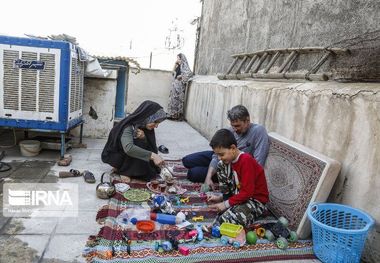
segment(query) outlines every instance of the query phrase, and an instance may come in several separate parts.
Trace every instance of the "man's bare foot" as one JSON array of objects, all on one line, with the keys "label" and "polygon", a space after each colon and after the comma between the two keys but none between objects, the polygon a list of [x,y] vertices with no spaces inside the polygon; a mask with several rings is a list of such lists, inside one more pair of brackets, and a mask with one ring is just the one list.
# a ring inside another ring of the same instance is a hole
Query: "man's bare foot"
[{"label": "man's bare foot", "polygon": [[121,175],[120,174],[120,178],[123,183],[130,183],[131,182],[131,178],[129,176]]}]

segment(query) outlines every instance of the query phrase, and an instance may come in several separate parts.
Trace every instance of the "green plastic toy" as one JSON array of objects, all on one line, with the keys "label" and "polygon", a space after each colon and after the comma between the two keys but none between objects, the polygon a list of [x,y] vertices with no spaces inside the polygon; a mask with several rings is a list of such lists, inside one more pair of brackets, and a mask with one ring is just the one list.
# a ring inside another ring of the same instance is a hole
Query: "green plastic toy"
[{"label": "green plastic toy", "polygon": [[248,244],[252,245],[256,244],[257,240],[257,236],[255,232],[251,231],[249,231],[246,235],[246,240]]}]

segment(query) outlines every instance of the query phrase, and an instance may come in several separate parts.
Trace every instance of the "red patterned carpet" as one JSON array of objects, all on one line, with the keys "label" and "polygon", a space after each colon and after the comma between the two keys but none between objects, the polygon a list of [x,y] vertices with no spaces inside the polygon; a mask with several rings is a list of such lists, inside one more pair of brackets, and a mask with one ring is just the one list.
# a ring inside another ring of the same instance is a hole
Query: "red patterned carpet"
[{"label": "red patterned carpet", "polygon": [[[312,249],[312,242],[309,240],[300,241],[289,245],[289,248],[285,250],[278,249],[273,242],[261,239],[254,245],[246,245],[238,249],[231,246],[226,246],[221,243],[219,238],[214,238],[208,233],[204,233],[206,238],[201,241],[192,242],[180,244],[190,249],[190,254],[185,256],[176,251],[159,253],[154,250],[154,244],[156,240],[164,241],[174,237],[178,240],[182,239],[186,239],[188,231],[179,229],[175,226],[157,224],[156,229],[150,233],[143,233],[139,232],[134,228],[125,228],[117,222],[117,217],[124,209],[141,207],[142,203],[128,201],[123,195],[116,193],[110,200],[108,204],[100,208],[97,214],[96,220],[101,225],[101,229],[97,235],[90,236],[86,244],[83,255],[88,262],[105,262],[109,263],[124,262],[241,262],[258,262],[278,260],[315,259]],[[186,170],[179,161],[167,161],[168,166],[173,168],[174,174],[182,188],[187,190],[180,198],[189,197],[189,202],[185,204],[173,205],[176,211],[188,212],[190,218],[194,215],[198,216],[203,215],[205,220],[200,224],[210,224],[216,216],[216,212],[209,209],[199,193],[201,185],[189,182],[186,178]],[[130,184],[131,188],[147,190],[146,183],[132,181]],[[123,239],[123,235],[128,237],[132,241],[130,247],[130,254],[128,254],[127,242]]]}]

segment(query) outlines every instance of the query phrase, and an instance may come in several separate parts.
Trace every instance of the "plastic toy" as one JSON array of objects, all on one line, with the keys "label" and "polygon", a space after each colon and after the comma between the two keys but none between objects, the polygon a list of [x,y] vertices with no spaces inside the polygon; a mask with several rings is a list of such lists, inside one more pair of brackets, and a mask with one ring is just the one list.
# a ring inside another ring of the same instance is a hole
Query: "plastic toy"
[{"label": "plastic toy", "polygon": [[131,252],[131,241],[127,235],[128,234],[123,233],[123,238],[127,243],[127,252],[129,256]]},{"label": "plastic toy", "polygon": [[288,243],[291,242],[296,242],[298,239],[296,232],[292,231],[287,228],[288,224],[288,220],[284,217],[280,217],[277,222],[274,223],[270,223],[264,224],[261,226],[266,229],[265,234],[265,238],[266,238],[270,241],[274,241],[275,239],[276,246],[281,249],[285,249],[288,247]]},{"label": "plastic toy", "polygon": [[150,219],[154,221],[158,222],[162,224],[168,224],[173,225],[178,224],[183,222],[183,221],[180,217],[173,215],[164,214],[156,213],[150,213]]},{"label": "plastic toy", "polygon": [[197,235],[197,240],[199,241],[203,240],[204,235],[203,234],[202,225],[198,224],[196,227]]},{"label": "plastic toy", "polygon": [[180,202],[183,203],[188,203],[190,201],[189,197],[184,197],[186,198],[180,198]]},{"label": "plastic toy", "polygon": [[155,244],[155,248],[154,246],[155,251],[162,252],[164,251],[167,252],[174,250],[178,250],[179,248],[178,246],[179,242],[174,239],[170,239],[169,241],[165,241],[161,243],[162,242],[156,241]]},{"label": "plastic toy", "polygon": [[265,234],[266,230],[264,228],[260,227],[258,228],[257,228],[255,232],[256,232],[256,235],[260,238],[264,238],[265,236]]},{"label": "plastic toy", "polygon": [[197,239],[197,235],[194,235],[192,238],[183,240],[182,244],[183,243],[195,242]]},{"label": "plastic toy", "polygon": [[219,226],[213,226],[212,229],[211,234],[213,237],[217,237],[217,238],[221,237],[220,228]]},{"label": "plastic toy", "polygon": [[155,228],[155,223],[153,221],[147,220],[141,220],[143,221],[139,221],[136,223],[136,227],[139,231],[146,232],[152,232]]},{"label": "plastic toy", "polygon": [[184,214],[181,210],[180,212],[178,212],[176,216],[182,220],[183,221],[187,220],[186,219],[186,217],[185,212]]},{"label": "plastic toy", "polygon": [[230,244],[235,248],[239,248],[243,246],[246,242],[246,236],[245,232],[243,228],[242,227],[239,233],[238,233],[236,237],[231,237],[224,235],[223,234],[220,240],[225,245]]},{"label": "plastic toy", "polygon": [[174,250],[178,250],[179,249],[178,244],[179,246],[179,243],[176,239],[172,238],[169,240],[172,245],[172,246]]},{"label": "plastic toy", "polygon": [[193,236],[197,236],[198,234],[197,230],[191,230],[188,234],[188,236],[192,238]]},{"label": "plastic toy", "polygon": [[104,253],[104,257],[107,259],[112,259],[113,255],[113,252],[111,251],[107,251]]},{"label": "plastic toy", "polygon": [[172,246],[170,242],[169,241],[165,241],[161,243],[162,242],[156,241],[154,246],[154,250],[159,252],[160,253],[164,252],[165,251],[170,251],[172,250]]},{"label": "plastic toy", "polygon": [[255,232],[251,231],[250,231],[248,232],[247,232],[246,236],[246,240],[248,244],[252,245],[256,244],[257,240],[257,236]]},{"label": "plastic toy", "polygon": [[181,246],[180,248],[179,246],[179,251],[181,254],[187,256],[185,255],[189,255],[190,251],[190,249],[186,247]]},{"label": "plastic toy", "polygon": [[194,216],[196,217],[192,217],[192,221],[196,222],[203,221],[204,220],[204,216]]},{"label": "plastic toy", "polygon": [[155,208],[159,210],[163,213],[168,214],[174,214],[175,212],[170,201],[166,196],[162,195],[153,195],[153,204]]},{"label": "plastic toy", "polygon": [[174,195],[170,195],[169,197],[169,201],[173,204],[179,206],[181,205],[180,199],[179,197]]},{"label": "plastic toy", "polygon": [[209,233],[211,229],[207,226],[205,225],[203,225],[202,228],[203,232]]},{"label": "plastic toy", "polygon": [[220,234],[223,235],[230,237],[235,237],[241,233],[241,230],[243,230],[243,226],[229,223],[222,223],[222,224],[220,227]]},{"label": "plastic toy", "polygon": [[173,248],[171,242],[167,241],[163,241],[165,242],[162,242],[162,246],[163,250],[167,252],[173,250]]}]

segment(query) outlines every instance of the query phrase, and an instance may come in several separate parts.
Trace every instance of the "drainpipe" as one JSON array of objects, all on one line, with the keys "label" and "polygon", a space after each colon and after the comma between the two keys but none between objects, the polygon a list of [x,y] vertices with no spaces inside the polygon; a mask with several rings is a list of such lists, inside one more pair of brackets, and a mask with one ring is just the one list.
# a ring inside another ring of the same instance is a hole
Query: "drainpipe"
[{"label": "drainpipe", "polygon": [[116,96],[115,114],[115,118],[118,118],[123,119],[125,116],[125,105],[126,85],[126,68],[121,66],[118,70]]}]

